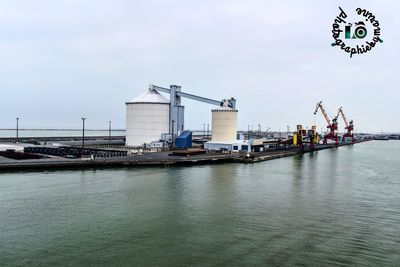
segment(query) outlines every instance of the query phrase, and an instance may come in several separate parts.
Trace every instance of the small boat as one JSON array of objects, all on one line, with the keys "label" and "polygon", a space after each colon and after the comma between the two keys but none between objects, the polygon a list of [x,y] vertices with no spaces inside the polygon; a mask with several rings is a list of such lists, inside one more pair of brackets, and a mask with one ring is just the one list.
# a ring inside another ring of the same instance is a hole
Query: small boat
[{"label": "small boat", "polygon": [[385,141],[389,140],[389,136],[387,135],[379,135],[375,136],[374,140],[381,140]]}]

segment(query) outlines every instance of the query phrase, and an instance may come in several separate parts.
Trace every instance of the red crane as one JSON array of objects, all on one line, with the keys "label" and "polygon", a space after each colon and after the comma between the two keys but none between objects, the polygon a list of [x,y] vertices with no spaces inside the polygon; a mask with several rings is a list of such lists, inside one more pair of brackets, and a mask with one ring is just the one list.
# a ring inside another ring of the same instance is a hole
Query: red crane
[{"label": "red crane", "polygon": [[324,108],[322,104],[322,101],[321,101],[317,103],[314,115],[317,114],[318,110],[320,109],[328,125],[327,128],[329,129],[329,133],[324,136],[324,141],[322,142],[326,145],[328,140],[332,140],[335,141],[336,146],[337,145],[339,144],[338,137],[336,131],[338,130],[338,126],[337,119],[339,115],[338,115],[332,119],[332,123]]},{"label": "red crane", "polygon": [[338,111],[338,115],[340,114],[342,117],[344,121],[346,126],[345,128],[347,131],[343,136],[344,141],[351,140],[351,142],[354,142],[354,136],[353,132],[354,128],[353,120],[348,121],[343,111],[342,107],[340,107]]}]

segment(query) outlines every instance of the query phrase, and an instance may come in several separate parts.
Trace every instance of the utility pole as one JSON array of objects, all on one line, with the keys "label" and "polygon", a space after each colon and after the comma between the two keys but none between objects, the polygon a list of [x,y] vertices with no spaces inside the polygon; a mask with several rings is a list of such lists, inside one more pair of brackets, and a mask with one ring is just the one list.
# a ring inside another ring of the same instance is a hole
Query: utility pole
[{"label": "utility pole", "polygon": [[87,119],[82,117],[81,120],[82,118],[82,154],[84,150],[84,145],[85,145],[84,141],[85,137],[85,120]]},{"label": "utility pole", "polygon": [[109,121],[109,141],[111,141],[111,121]]},{"label": "utility pole", "polygon": [[207,124],[207,138],[211,138],[209,136],[209,124]]},{"label": "utility pole", "polygon": [[205,129],[206,125],[207,124],[203,124],[203,139],[205,139],[206,135],[206,127]]},{"label": "utility pole", "polygon": [[290,126],[288,124],[287,127],[287,139],[289,139]]},{"label": "utility pole", "polygon": [[21,118],[17,117],[16,120],[16,142],[20,141],[19,140],[19,119]]}]

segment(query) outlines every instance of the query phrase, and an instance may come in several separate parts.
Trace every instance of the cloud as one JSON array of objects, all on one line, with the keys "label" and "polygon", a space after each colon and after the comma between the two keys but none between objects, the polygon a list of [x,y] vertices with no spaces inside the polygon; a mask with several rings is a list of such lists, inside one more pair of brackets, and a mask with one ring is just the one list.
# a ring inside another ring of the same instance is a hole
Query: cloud
[{"label": "cloud", "polygon": [[[123,1],[7,1],[0,4],[0,79],[2,99],[7,99],[0,108],[2,119],[0,127],[12,127],[16,113],[23,114],[25,123],[31,127],[72,127],[84,113],[93,127],[101,127],[111,118],[114,126],[124,127],[124,103],[146,89],[149,83],[162,85],[179,84],[188,92],[218,99],[234,96],[238,99],[240,129],[245,129],[249,125],[269,125],[274,129],[288,125],[294,127],[297,123],[312,124],[314,119],[312,114],[315,103],[322,99],[332,114],[342,105],[359,128],[371,131],[400,131],[397,121],[400,111],[398,105],[387,106],[400,95],[397,90],[399,61],[397,29],[400,23],[395,11],[400,5],[395,1],[355,1],[339,5],[350,10],[361,5],[374,11],[381,21],[385,43],[370,53],[351,59],[339,50],[331,47],[331,25],[339,10],[337,1],[222,1]],[[187,128],[199,128],[210,120],[210,106],[185,99]],[[316,118],[320,125],[324,124],[322,118]]]}]

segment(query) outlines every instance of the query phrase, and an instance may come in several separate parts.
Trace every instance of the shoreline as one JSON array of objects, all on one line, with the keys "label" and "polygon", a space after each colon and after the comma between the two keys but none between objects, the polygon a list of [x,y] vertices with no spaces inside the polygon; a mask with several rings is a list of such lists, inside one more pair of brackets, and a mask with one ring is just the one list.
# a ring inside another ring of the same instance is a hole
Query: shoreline
[{"label": "shoreline", "polygon": [[62,168],[66,169],[85,168],[101,168],[116,167],[162,166],[160,167],[171,166],[206,165],[228,163],[242,163],[246,164],[255,163],[312,152],[321,150],[337,148],[342,146],[355,145],[359,143],[366,142],[372,140],[365,140],[352,143],[342,143],[337,146],[333,144],[321,145],[316,145],[312,151],[308,148],[303,150],[296,148],[291,148],[252,153],[250,157],[246,157],[244,154],[234,153],[227,154],[219,153],[211,153],[188,156],[172,156],[168,154],[171,152],[162,152],[146,153],[141,155],[107,158],[98,158],[93,160],[87,159],[45,158],[47,159],[25,160],[7,160],[0,162],[0,172],[5,172],[23,170],[35,170],[58,169]]}]

